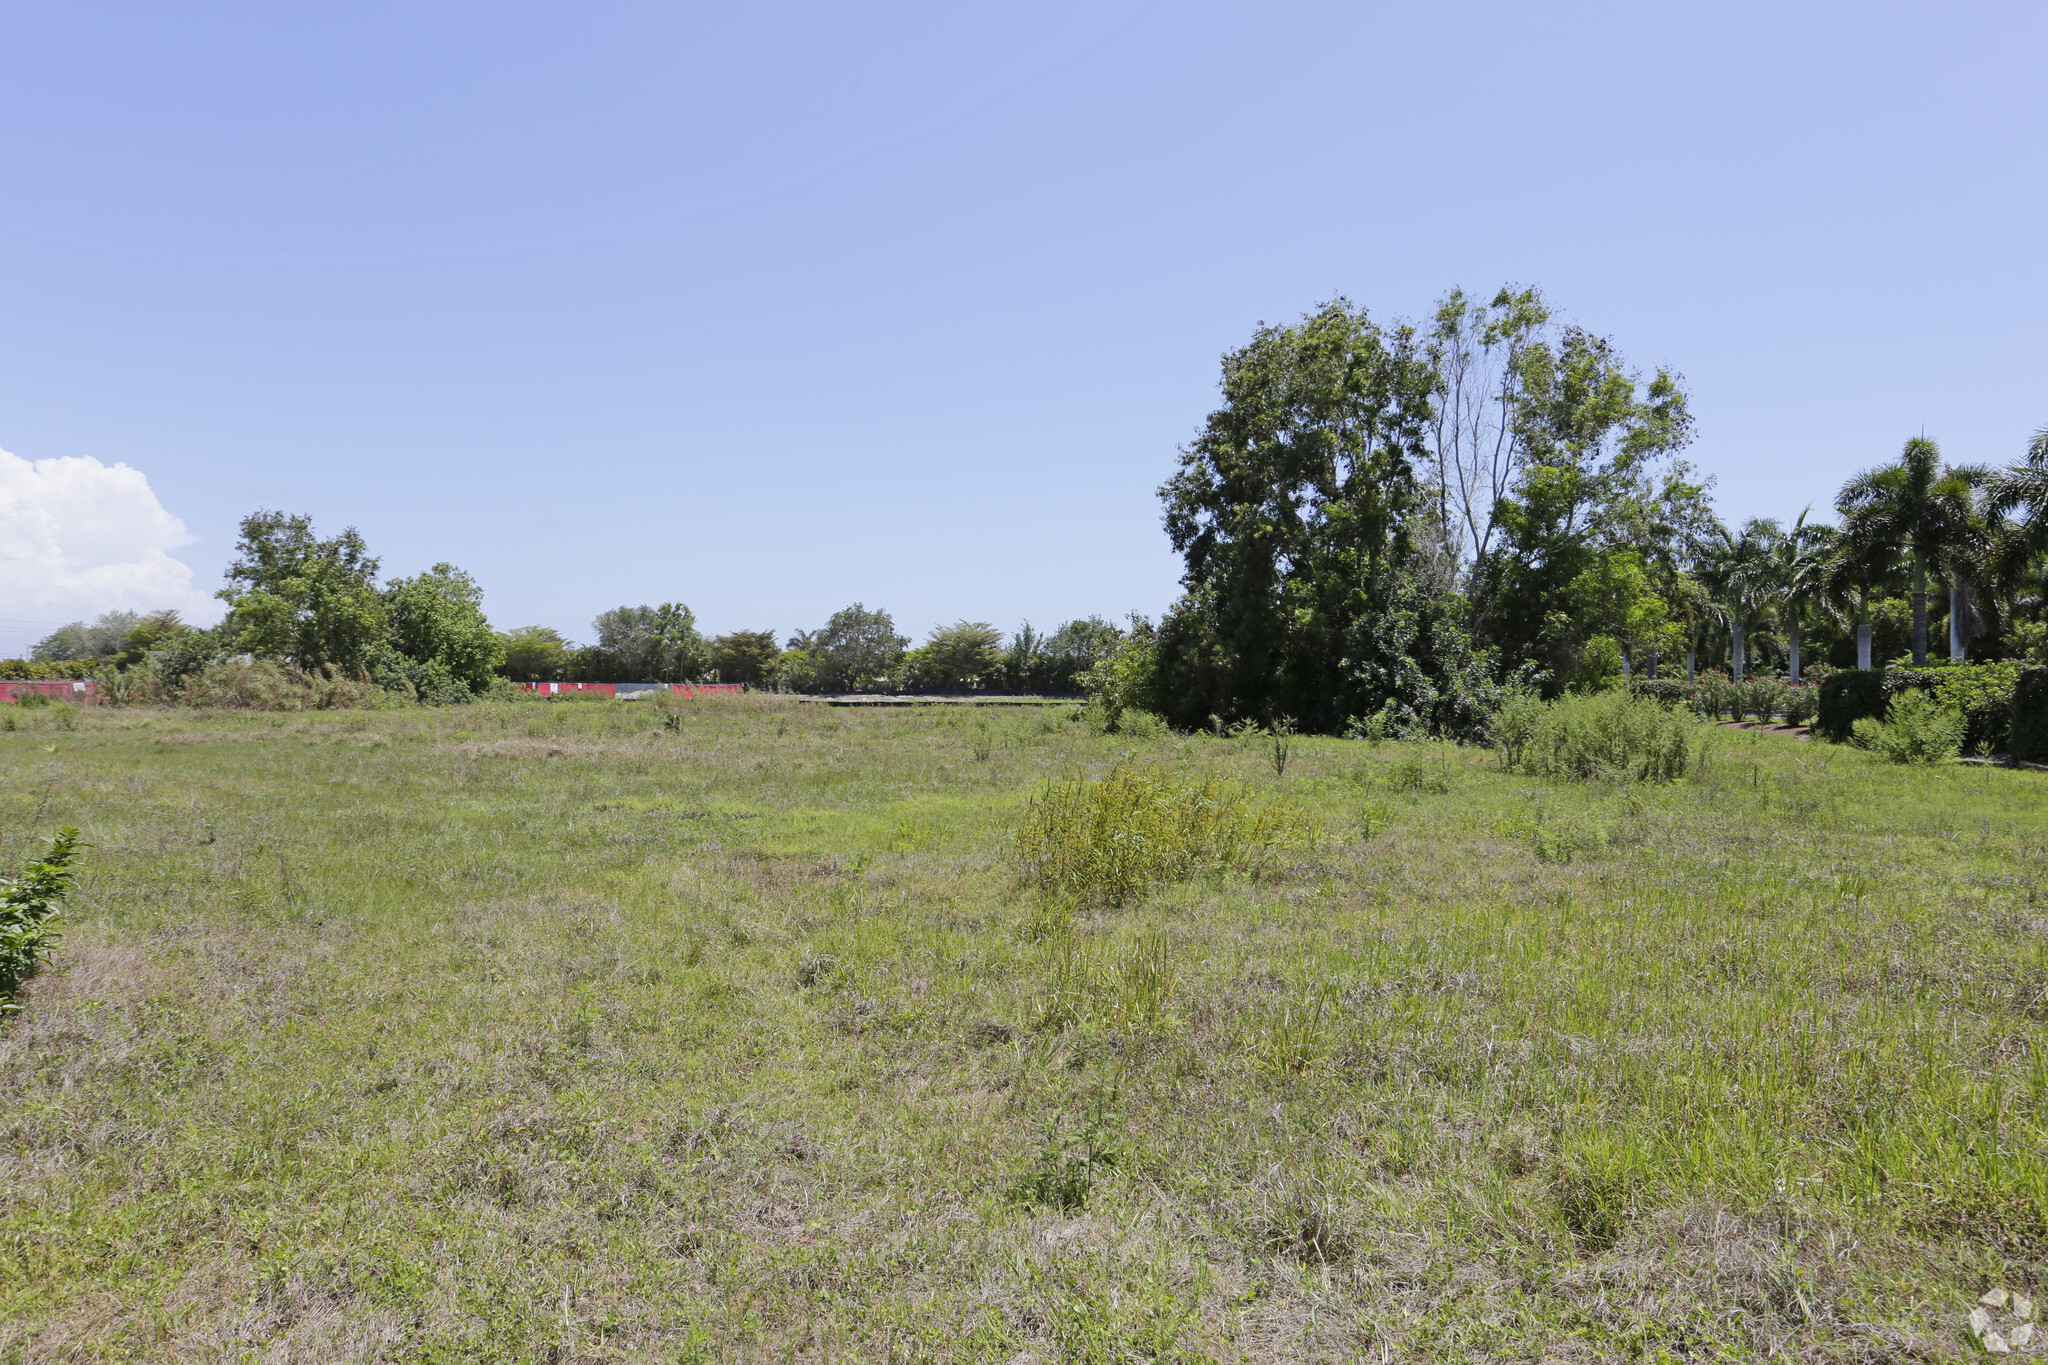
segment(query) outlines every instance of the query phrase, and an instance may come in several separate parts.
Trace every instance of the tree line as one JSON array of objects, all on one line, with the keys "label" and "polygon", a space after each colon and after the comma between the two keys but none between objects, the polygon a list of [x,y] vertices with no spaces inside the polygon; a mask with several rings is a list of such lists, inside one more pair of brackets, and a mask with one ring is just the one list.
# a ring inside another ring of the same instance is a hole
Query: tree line
[{"label": "tree line", "polygon": [[988,622],[961,621],[936,628],[914,649],[886,611],[856,603],[780,643],[770,629],[703,636],[691,608],[681,603],[616,607],[593,620],[594,642],[580,646],[550,627],[532,626],[496,633],[482,612],[482,591],[470,575],[448,563],[379,585],[380,563],[354,528],[322,539],[306,516],[261,510],[245,518],[220,597],[228,606],[224,620],[209,629],[194,628],[173,612],[107,612],[92,622],[70,622],[37,644],[31,660],[66,670],[138,675],[171,692],[206,670],[243,656],[286,667],[306,676],[346,679],[436,705],[469,701],[522,681],[727,681],[788,691],[937,691],[998,689],[1039,693],[1079,692],[1087,672],[1119,646],[1126,631],[1098,616],[1069,622],[1047,636],[1027,624],[1008,637]]},{"label": "tree line", "polygon": [[1945,634],[1948,656],[2048,660],[2048,430],[2006,464],[1950,464],[1924,435],[1843,485],[1830,526],[1810,514],[1723,524],[1711,506],[1712,481],[1682,457],[1695,428],[1682,375],[1632,366],[1610,339],[1563,321],[1538,290],[1503,288],[1485,302],[1453,289],[1425,322],[1382,322],[1340,297],[1288,325],[1264,325],[1222,360],[1221,398],[1160,489],[1165,532],[1183,562],[1182,593],[1160,620],[1072,620],[1047,635],[964,620],[936,628],[915,648],[886,612],[855,602],[812,630],[704,635],[684,603],[617,607],[598,616],[584,645],[541,625],[494,632],[473,578],[448,564],[380,585],[378,563],[353,528],[323,540],[306,517],[261,510],[243,521],[218,627],[195,631],[170,614],[111,614],[64,627],[37,646],[37,659],[144,671],[167,686],[226,658],[246,656],[433,701],[463,701],[521,681],[730,681],[794,691],[1088,690],[1114,716],[1143,710],[1177,727],[1281,723],[1321,732],[1480,734],[1511,690],[1555,692],[1718,669],[1733,677],[1926,660]]},{"label": "tree line", "polygon": [[1713,513],[1710,480],[1682,457],[1694,428],[1682,375],[1630,366],[1611,340],[1560,321],[1539,291],[1504,288],[1484,303],[1452,290],[1426,324],[1382,323],[1341,297],[1289,325],[1264,326],[1222,361],[1222,399],[1160,490],[1167,533],[1184,562],[1183,594],[1156,627],[1128,639],[1100,677],[1112,704],[1156,711],[1177,727],[1285,720],[1309,729],[1477,735],[1510,689],[1555,693],[1718,666],[1738,677],[1767,668],[1798,678],[1803,665],[1868,666],[1899,654],[1925,664],[1931,628],[1948,630],[1951,657],[2047,658],[2043,610],[2048,570],[2048,432],[2005,467],[1946,464],[1932,441],[1916,436],[1895,459],[1851,478],[1837,498],[1838,526],[1755,517],[1731,529]]}]

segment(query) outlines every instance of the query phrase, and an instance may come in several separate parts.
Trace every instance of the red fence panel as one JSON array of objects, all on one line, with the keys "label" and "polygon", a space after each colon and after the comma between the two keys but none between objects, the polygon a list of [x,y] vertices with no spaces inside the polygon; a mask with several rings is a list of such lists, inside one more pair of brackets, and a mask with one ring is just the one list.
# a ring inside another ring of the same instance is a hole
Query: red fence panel
[{"label": "red fence panel", "polygon": [[91,680],[59,680],[55,681],[12,681],[0,682],[0,704],[19,704],[22,697],[34,693],[60,700],[91,705],[99,700],[98,682]]}]

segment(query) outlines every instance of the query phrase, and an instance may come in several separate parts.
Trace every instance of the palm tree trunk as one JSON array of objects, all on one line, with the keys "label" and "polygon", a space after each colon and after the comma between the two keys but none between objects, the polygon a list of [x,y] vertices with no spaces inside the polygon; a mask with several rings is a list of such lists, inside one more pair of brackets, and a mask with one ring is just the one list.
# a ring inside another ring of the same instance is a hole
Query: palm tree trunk
[{"label": "palm tree trunk", "polygon": [[1952,583],[1949,591],[1950,647],[1950,658],[1952,662],[1964,662],[1967,657],[1967,645],[1964,635],[1968,608],[1966,595],[1962,586]]},{"label": "palm tree trunk", "polygon": [[1873,642],[1874,628],[1869,620],[1867,591],[1859,591],[1857,595],[1857,633],[1858,669],[1868,671],[1873,665]]},{"label": "palm tree trunk", "polygon": [[1926,663],[1928,632],[1926,571],[1921,557],[1916,553],[1912,559],[1913,579],[1912,604],[1913,614],[1912,637],[1912,655],[1914,667],[1924,667]]},{"label": "palm tree trunk", "polygon": [[1788,620],[1789,680],[1794,686],[1799,682],[1800,670],[1800,626],[1797,616],[1793,615]]},{"label": "palm tree trunk", "polygon": [[1741,623],[1732,624],[1732,644],[1731,667],[1732,681],[1741,682],[1744,677],[1746,657],[1746,629]]},{"label": "palm tree trunk", "polygon": [[1686,652],[1686,678],[1688,682],[1694,681],[1696,677],[1696,649],[1689,646]]}]

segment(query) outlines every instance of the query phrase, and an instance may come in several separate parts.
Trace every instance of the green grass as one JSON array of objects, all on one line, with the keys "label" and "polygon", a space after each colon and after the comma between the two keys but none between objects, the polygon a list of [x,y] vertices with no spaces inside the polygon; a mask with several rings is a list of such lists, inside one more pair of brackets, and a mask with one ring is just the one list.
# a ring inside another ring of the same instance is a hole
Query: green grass
[{"label": "green grass", "polygon": [[[279,716],[41,709],[0,735],[0,850],[16,866],[66,823],[91,842],[57,959],[0,1030],[0,1360],[1241,1360],[1937,1358],[1966,1349],[1960,1325],[1983,1289],[2037,1285],[2048,1237],[2048,776],[1980,767],[1898,768],[1851,749],[1727,732],[1701,771],[1671,785],[1572,784],[1501,772],[1489,753],[1298,738],[1283,779],[1260,739],[1098,736],[1052,712],[871,711],[704,699],[672,731],[635,704]],[[1049,919],[1013,837],[1033,799],[1130,756],[1301,817],[1318,833],[1268,859]]]}]

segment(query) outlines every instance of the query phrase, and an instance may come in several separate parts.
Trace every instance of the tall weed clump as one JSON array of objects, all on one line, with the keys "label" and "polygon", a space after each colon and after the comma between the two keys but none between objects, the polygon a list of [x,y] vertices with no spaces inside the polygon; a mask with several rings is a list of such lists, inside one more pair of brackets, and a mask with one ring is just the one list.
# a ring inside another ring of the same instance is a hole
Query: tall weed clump
[{"label": "tall weed clump", "polygon": [[56,939],[59,904],[71,882],[80,846],[79,831],[67,827],[58,832],[42,860],[28,864],[18,878],[0,878],[0,1015],[16,1010],[12,997],[17,987],[46,959]]},{"label": "tall weed clump", "polygon": [[1672,781],[1698,768],[1707,736],[1698,721],[1655,700],[1618,689],[1593,694],[1570,694],[1547,704],[1530,692],[1511,697],[1495,716],[1491,736],[1507,769],[1547,777]]},{"label": "tall weed clump", "polygon": [[1157,887],[1207,868],[1255,873],[1266,868],[1283,848],[1307,843],[1314,833],[1306,818],[1290,808],[1261,802],[1243,787],[1127,759],[1098,782],[1077,776],[1056,783],[1030,802],[1017,833],[1017,850],[1027,879],[1048,896],[1071,903],[1120,907],[1142,898]]},{"label": "tall weed clump", "polygon": [[366,679],[349,679],[331,664],[312,674],[263,660],[232,660],[207,666],[185,680],[179,697],[185,705],[198,708],[290,711],[355,709],[372,705],[381,689]]},{"label": "tall weed clump", "polygon": [[1933,764],[1951,760],[1961,751],[1966,725],[1961,710],[1944,706],[1924,692],[1915,689],[1901,692],[1892,699],[1884,721],[1866,717],[1853,722],[1854,743],[1899,764]]}]

